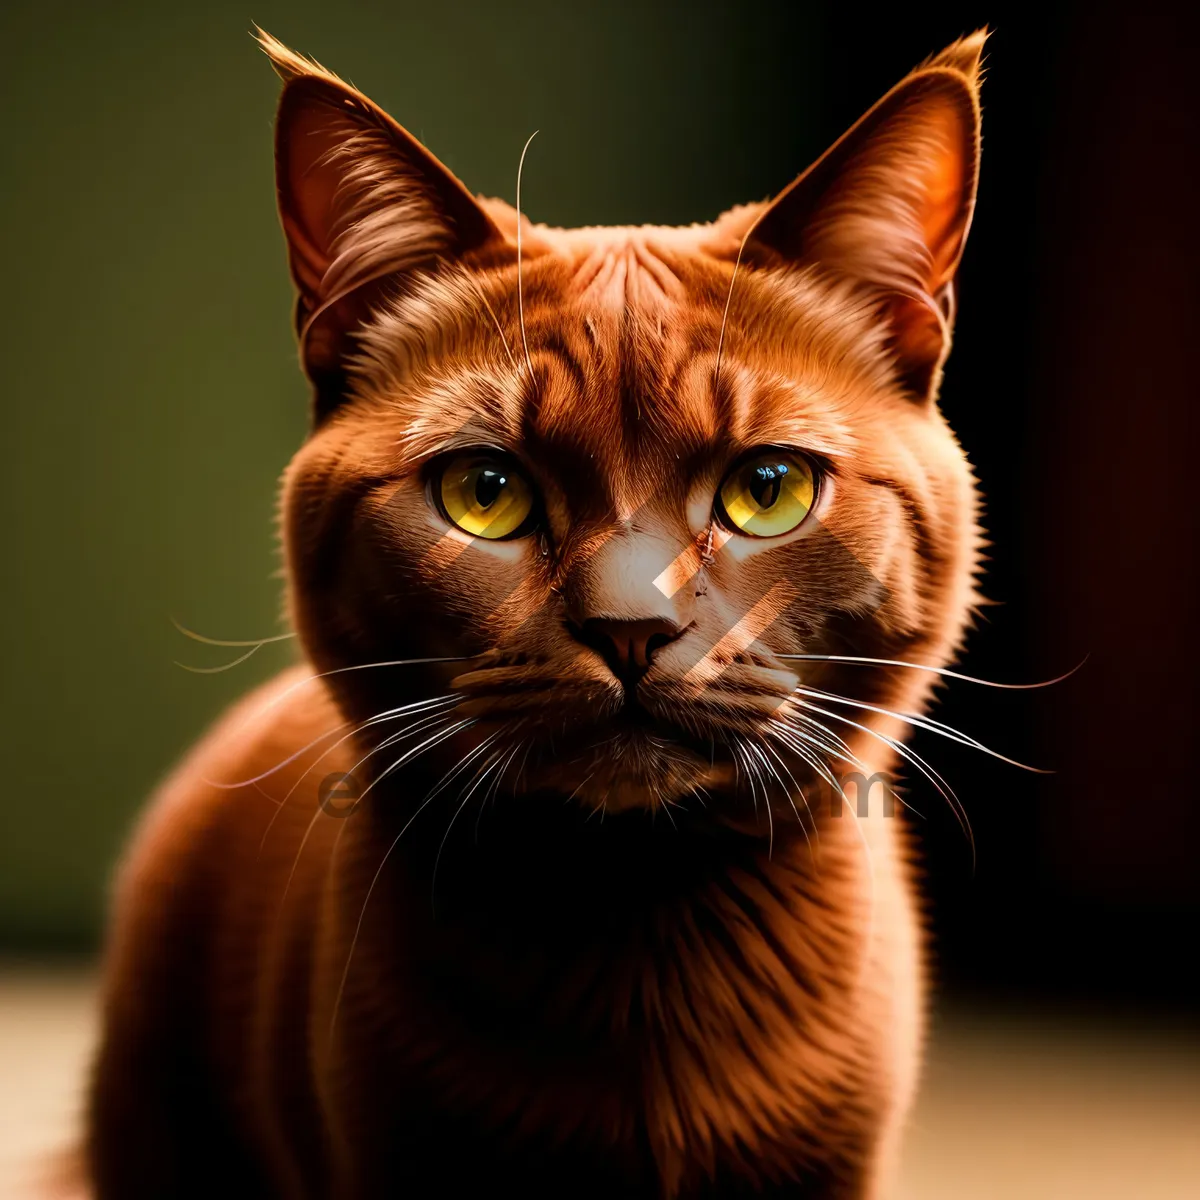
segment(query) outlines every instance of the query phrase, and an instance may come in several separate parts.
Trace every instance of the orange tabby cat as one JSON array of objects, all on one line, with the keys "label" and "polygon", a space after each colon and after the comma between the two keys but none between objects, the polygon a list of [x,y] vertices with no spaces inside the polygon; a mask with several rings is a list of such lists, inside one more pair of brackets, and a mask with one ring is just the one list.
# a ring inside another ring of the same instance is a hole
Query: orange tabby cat
[{"label": "orange tabby cat", "polygon": [[278,189],[304,364],[316,392],[313,432],[286,472],[282,505],[290,613],[307,661],[242,702],[194,751],[154,801],[120,880],[107,963],[103,1037],[90,1105],[87,1171],[101,1200],[220,1196],[357,1198],[500,1192],[528,1197],[885,1196],[923,1038],[921,941],[903,816],[860,793],[856,810],[824,801],[847,771],[888,772],[900,764],[906,721],[926,705],[937,673],[957,651],[970,615],[979,544],[973,477],[935,401],[954,313],[954,281],[974,205],[979,149],[979,33],[918,67],[774,202],[734,209],[709,226],[561,229],[532,225],[505,203],[474,198],[426,149],[355,89],[264,35],[261,41],[285,83],[277,124]]}]

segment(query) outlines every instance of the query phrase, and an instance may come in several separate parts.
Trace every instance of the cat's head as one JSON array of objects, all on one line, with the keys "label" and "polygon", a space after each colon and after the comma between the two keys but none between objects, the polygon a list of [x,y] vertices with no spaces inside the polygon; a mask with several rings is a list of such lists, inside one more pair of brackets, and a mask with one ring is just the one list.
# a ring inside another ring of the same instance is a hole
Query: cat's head
[{"label": "cat's head", "polygon": [[[818,688],[866,705],[920,704],[928,675],[783,657],[837,655],[943,664],[959,644],[972,602],[978,543],[971,472],[935,401],[954,311],[954,283],[977,192],[981,35],[974,35],[912,72],[776,200],[735,209],[707,226],[563,229],[532,225],[504,202],[477,199],[416,140],[353,88],[264,35],[263,44],[285,81],[277,128],[278,196],[298,298],[295,322],[315,396],[314,430],[287,473],[283,512],[292,615],[305,647],[351,718],[361,722],[427,696],[457,699],[368,725],[364,737],[400,734],[380,765],[416,748],[440,765],[474,752],[473,767],[560,793],[609,810],[674,802],[767,772],[808,775],[841,753]],[[364,665],[413,658],[460,660],[381,669]],[[871,709],[837,710],[871,724]]]}]

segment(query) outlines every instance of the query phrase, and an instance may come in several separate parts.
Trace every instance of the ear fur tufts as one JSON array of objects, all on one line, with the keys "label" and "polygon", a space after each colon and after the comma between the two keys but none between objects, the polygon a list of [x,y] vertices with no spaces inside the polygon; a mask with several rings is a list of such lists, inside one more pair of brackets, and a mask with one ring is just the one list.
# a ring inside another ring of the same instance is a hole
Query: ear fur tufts
[{"label": "ear fur tufts", "polygon": [[938,53],[931,56],[918,67],[917,71],[933,68],[950,68],[965,76],[973,91],[977,91],[982,80],[982,58],[985,44],[991,32],[986,26],[968,35],[964,36]]},{"label": "ear fur tufts", "polygon": [[287,83],[299,78],[308,77],[320,79],[344,87],[350,87],[345,81],[315,61],[292,50],[255,24],[253,34],[259,46],[268,57],[275,71],[282,81]]}]

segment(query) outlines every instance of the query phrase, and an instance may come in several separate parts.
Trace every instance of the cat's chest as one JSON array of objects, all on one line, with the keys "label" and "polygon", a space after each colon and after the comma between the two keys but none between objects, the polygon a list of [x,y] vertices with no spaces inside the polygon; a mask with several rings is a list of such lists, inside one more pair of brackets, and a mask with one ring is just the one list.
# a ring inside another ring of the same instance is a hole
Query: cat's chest
[{"label": "cat's chest", "polygon": [[408,963],[376,961],[376,947],[356,969],[380,986],[351,989],[345,1050],[358,1065],[342,1077],[354,1079],[358,1094],[340,1098],[373,1124],[385,1113],[394,1139],[418,1112],[431,1112],[510,1153],[529,1145],[621,1165],[619,1170],[637,1175],[650,1160],[657,1176],[682,1179],[700,1163],[736,1165],[750,1143],[766,1156],[805,1158],[811,1143],[841,1136],[830,1125],[830,1095],[860,1094],[867,1054],[845,1012],[853,1006],[854,939],[827,914],[815,922],[812,898],[794,881],[739,869],[686,897],[643,912],[638,919],[594,923],[548,922],[555,939],[521,938],[508,925],[446,926],[408,942]]}]

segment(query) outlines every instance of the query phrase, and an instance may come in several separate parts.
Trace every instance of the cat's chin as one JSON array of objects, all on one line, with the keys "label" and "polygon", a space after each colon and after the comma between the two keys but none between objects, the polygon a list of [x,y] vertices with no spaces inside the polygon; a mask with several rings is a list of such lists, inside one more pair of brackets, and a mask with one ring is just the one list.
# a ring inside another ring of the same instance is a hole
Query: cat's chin
[{"label": "cat's chin", "polygon": [[732,766],[683,743],[640,737],[625,737],[602,742],[581,753],[557,755],[540,763],[528,776],[532,790],[552,790],[584,808],[611,815],[638,810],[656,810],[666,805],[690,809],[703,807],[707,795],[728,789],[733,779]]}]

